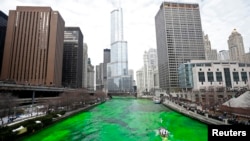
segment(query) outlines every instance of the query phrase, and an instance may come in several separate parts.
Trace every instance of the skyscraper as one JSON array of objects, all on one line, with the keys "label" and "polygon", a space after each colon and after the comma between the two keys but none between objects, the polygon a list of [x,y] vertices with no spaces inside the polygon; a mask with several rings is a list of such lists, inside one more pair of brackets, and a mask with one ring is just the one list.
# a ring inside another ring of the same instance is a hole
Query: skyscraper
[{"label": "skyscraper", "polygon": [[205,56],[206,60],[217,60],[217,50],[215,49],[211,49],[211,43],[209,39],[207,34],[203,36],[204,44],[205,52]]},{"label": "skyscraper", "polygon": [[143,59],[144,64],[143,68],[142,68],[136,72],[137,85],[138,95],[146,94],[148,92],[152,92],[156,89],[154,88],[159,88],[158,86],[159,82],[158,74],[158,63],[157,50],[153,48],[148,49],[150,50],[144,52]]},{"label": "skyscraper", "polygon": [[154,89],[154,70],[157,69],[158,65],[157,56],[157,50],[152,48],[148,49],[150,50],[144,52],[143,58],[144,62],[144,67],[143,71],[144,79],[145,83],[144,81],[144,91],[148,91],[147,92],[151,91],[151,89]]},{"label": "skyscraper", "polygon": [[66,27],[64,33],[64,44],[63,63],[63,69],[62,82],[63,86],[75,88],[82,88],[82,84],[83,80],[82,81],[83,59],[83,35],[79,27]]},{"label": "skyscraper", "polygon": [[98,64],[100,65],[96,65],[96,70],[95,68],[96,75],[95,79],[97,80],[95,81],[96,83],[96,90],[103,90],[104,87],[103,82],[103,63]]},{"label": "skyscraper", "polygon": [[144,85],[145,87],[144,81],[145,83],[144,79],[144,75],[143,71],[144,73],[144,68],[142,68],[136,71],[136,81],[137,91],[138,95],[142,95],[145,90],[145,88]]},{"label": "skyscraper", "polygon": [[229,61],[230,59],[229,55],[229,51],[227,50],[221,50],[220,52],[219,50],[218,56],[218,60],[220,60],[227,61],[225,60]]},{"label": "skyscraper", "polygon": [[110,62],[107,67],[108,67],[107,71],[108,91],[111,92],[123,92],[130,91],[132,86],[128,72],[128,64],[127,45],[127,41],[123,41],[123,17],[122,8],[114,9],[111,13],[111,58]]},{"label": "skyscraper", "polygon": [[95,70],[94,72],[94,67],[91,63],[91,59],[89,57],[88,60],[88,64],[87,68],[88,66],[87,70],[87,74],[88,72],[87,77],[87,89],[91,91],[94,91],[95,89],[94,84],[95,86],[94,82],[95,84],[94,80],[95,82],[94,78]]},{"label": "skyscraper", "polygon": [[87,43],[84,43],[83,46],[83,70],[82,74],[83,72],[82,77],[82,81],[83,79],[82,86],[83,88],[87,88],[87,82],[88,76],[87,78],[88,72],[88,48]]},{"label": "skyscraper", "polygon": [[175,91],[179,89],[178,70],[178,66],[182,63],[184,63],[194,59],[197,60],[205,60],[205,53],[204,48],[202,28],[199,8],[199,4],[168,2],[163,2],[161,5],[159,10],[155,17],[156,36],[157,46],[158,62],[159,76],[160,88],[164,89],[168,91]]},{"label": "skyscraper", "polygon": [[104,49],[104,51],[103,58],[104,56],[103,61],[103,78],[104,92],[107,92],[108,88],[107,87],[107,64],[110,63],[110,58],[111,60],[110,55],[110,49]]},{"label": "skyscraper", "polygon": [[235,29],[234,29],[229,37],[228,42],[229,53],[230,59],[234,61],[238,61],[242,62],[244,61],[244,57],[245,53],[243,39],[240,33]]},{"label": "skyscraper", "polygon": [[4,48],[5,40],[7,25],[8,16],[6,14],[1,11],[0,12],[0,76],[1,74],[1,69],[2,65],[3,53]]},{"label": "skyscraper", "polygon": [[39,85],[54,86],[61,86],[62,78],[63,49],[64,31],[65,22],[58,11],[54,11],[49,7],[37,7],[17,6],[16,10],[10,10],[9,13],[8,22],[4,52],[3,62],[1,78],[3,80],[13,80],[21,84]]}]

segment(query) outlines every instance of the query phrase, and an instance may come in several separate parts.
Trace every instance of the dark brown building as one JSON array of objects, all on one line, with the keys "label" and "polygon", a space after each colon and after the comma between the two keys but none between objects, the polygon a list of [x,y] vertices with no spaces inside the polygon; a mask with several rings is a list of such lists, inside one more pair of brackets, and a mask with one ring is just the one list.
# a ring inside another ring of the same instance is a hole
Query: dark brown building
[{"label": "dark brown building", "polygon": [[4,13],[1,11],[0,12],[0,75],[1,73],[2,61],[3,55],[4,45],[6,33],[7,25],[8,16]]},{"label": "dark brown building", "polygon": [[61,86],[62,76],[63,47],[64,33],[65,22],[58,11],[54,11],[49,7],[37,7],[17,6],[16,10],[10,10],[9,13],[7,28],[5,44],[2,69],[1,80],[13,80],[19,84],[41,85],[52,86]]}]

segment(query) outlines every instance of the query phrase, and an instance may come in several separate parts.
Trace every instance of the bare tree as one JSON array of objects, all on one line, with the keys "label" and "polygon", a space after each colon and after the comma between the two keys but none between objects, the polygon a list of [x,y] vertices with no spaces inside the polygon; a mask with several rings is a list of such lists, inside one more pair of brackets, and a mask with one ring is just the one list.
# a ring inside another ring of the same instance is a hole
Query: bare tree
[{"label": "bare tree", "polygon": [[13,96],[9,93],[0,93],[0,116],[2,124],[3,126],[4,124],[3,118],[7,116],[8,118],[9,120],[10,118],[10,116],[15,114],[13,113],[16,111],[14,111],[17,105],[17,97]]},{"label": "bare tree", "polygon": [[99,90],[97,92],[96,90],[95,96],[101,100],[107,99],[106,98],[107,96],[103,91]]}]

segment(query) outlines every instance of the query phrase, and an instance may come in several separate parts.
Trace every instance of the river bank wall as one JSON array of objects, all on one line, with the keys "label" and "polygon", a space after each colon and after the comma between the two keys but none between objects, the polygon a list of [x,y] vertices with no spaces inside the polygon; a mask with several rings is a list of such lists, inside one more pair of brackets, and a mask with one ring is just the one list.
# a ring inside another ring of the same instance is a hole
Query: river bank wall
[{"label": "river bank wall", "polygon": [[207,114],[205,114],[205,116],[199,114],[195,112],[188,110],[183,107],[172,102],[168,100],[164,100],[166,101],[162,102],[163,105],[171,109],[184,115],[199,121],[206,124],[219,125],[230,125],[226,122],[228,121],[221,121],[210,118],[209,118]]}]

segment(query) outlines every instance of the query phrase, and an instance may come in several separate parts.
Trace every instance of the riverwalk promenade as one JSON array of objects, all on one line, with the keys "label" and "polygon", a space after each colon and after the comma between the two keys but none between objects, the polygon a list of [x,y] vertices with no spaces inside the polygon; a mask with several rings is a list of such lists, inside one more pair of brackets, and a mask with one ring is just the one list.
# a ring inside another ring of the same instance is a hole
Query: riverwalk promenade
[{"label": "riverwalk promenade", "polygon": [[174,103],[175,102],[170,101],[166,99],[165,100],[162,104],[175,111],[185,115],[192,118],[200,121],[207,124],[220,125],[230,125],[226,122],[228,121],[221,121],[214,119],[208,117],[208,114],[202,115],[199,114],[195,112],[188,110],[182,106],[179,105]]},{"label": "riverwalk promenade", "polygon": [[[85,111],[94,107],[97,105],[101,104],[102,103],[106,101],[101,101],[103,102],[100,102],[92,104],[87,105],[84,107],[76,109],[77,110],[68,111],[63,115],[58,115],[60,116],[56,119],[54,120],[60,120],[68,117],[80,112]],[[45,114],[47,113],[43,113],[39,112],[41,113],[33,113],[33,116],[31,116],[31,114],[26,115],[22,116],[19,118],[9,123],[6,124],[8,125],[6,126],[11,126],[25,121],[28,120],[43,116],[47,115]],[[6,122],[7,122],[7,118],[6,117]]]}]

